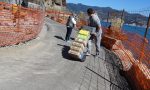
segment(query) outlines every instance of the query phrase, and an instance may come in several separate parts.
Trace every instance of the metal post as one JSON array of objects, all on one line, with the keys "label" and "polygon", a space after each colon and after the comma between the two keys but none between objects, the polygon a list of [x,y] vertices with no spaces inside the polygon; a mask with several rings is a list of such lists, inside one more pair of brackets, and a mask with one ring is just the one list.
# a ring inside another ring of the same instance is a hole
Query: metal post
[{"label": "metal post", "polygon": [[139,60],[141,63],[144,57],[146,45],[146,41],[145,41],[148,31],[148,30],[150,26],[150,13],[149,16],[146,29],[144,37],[144,41],[142,45],[140,58]]},{"label": "metal post", "polygon": [[120,29],[121,29],[124,17],[124,10],[125,12],[124,8],[121,15],[121,20]]},{"label": "metal post", "polygon": [[16,5],[17,4],[17,0],[15,0]]},{"label": "metal post", "polygon": [[146,29],[144,36],[144,38],[146,38],[148,31],[148,30],[150,26],[150,13],[149,16]]},{"label": "metal post", "polygon": [[16,0],[18,5],[21,5],[21,1],[20,0]]},{"label": "metal post", "polygon": [[108,11],[107,23],[109,22],[109,18],[110,14]]},{"label": "metal post", "polygon": [[18,18],[17,23],[17,32],[20,32],[20,5],[17,5],[18,8],[17,13],[17,20]]}]

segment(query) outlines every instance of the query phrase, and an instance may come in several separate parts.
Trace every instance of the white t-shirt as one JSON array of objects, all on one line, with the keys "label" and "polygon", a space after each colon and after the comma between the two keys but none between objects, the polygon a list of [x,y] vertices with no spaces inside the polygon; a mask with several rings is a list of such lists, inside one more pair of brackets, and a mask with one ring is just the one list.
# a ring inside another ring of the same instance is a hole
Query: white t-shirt
[{"label": "white t-shirt", "polygon": [[76,24],[75,18],[72,18],[72,21],[75,26]]}]

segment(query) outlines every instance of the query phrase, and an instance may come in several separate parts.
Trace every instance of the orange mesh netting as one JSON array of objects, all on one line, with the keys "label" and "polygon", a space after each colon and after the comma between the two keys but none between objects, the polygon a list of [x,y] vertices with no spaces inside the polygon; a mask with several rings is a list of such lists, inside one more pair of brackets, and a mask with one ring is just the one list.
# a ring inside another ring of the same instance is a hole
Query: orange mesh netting
[{"label": "orange mesh netting", "polygon": [[[144,38],[145,37],[141,35],[136,33],[137,32],[141,31],[136,29],[139,27],[137,27],[136,26],[135,31],[130,32],[130,29],[132,30],[132,28],[129,28],[126,30],[122,30],[119,32],[115,32],[110,30],[110,31],[106,28],[102,29],[104,30],[104,35],[107,35],[108,37],[112,37],[117,40],[121,40],[122,44],[120,45],[115,44],[114,46],[116,46],[117,50],[113,50],[115,54],[117,54],[121,60],[125,73],[125,75],[131,83],[135,90],[146,90],[150,89],[150,85],[149,87],[150,81],[150,43],[148,41],[149,38],[148,39]],[[140,17],[139,16],[136,22],[138,22],[139,18],[141,18],[143,14],[144,15],[146,15],[142,13]],[[141,33],[145,31],[146,29],[143,28],[143,31],[139,32]],[[124,20],[126,20],[125,18],[129,18],[127,17],[124,18]],[[112,28],[110,29],[117,30],[113,28]],[[150,34],[147,34],[147,37],[149,37],[148,35]],[[139,12],[134,12],[137,13]],[[135,27],[134,25],[133,27]]]},{"label": "orange mesh netting", "polygon": [[36,37],[42,28],[43,21],[44,17],[44,14],[42,10],[34,8],[25,8],[15,4],[10,4],[2,2],[0,2],[0,46],[5,46],[17,44],[21,42],[24,42],[32,39]]}]

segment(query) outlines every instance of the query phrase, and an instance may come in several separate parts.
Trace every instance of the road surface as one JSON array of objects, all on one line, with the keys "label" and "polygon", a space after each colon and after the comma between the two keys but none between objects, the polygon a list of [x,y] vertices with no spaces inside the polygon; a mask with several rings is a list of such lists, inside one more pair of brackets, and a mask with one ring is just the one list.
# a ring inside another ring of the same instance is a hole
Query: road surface
[{"label": "road surface", "polygon": [[[111,73],[115,73],[119,71],[114,72],[110,67],[109,69],[108,66],[109,64],[105,61],[107,56],[106,55],[106,50],[103,48],[101,48],[100,56],[98,57],[94,57],[94,52],[92,56],[88,56],[85,62],[82,62],[69,58],[67,51],[71,42],[67,44],[64,40],[66,30],[65,26],[57,23],[47,18],[46,20],[45,18],[45,23],[43,28],[41,32],[37,38],[28,42],[17,45],[0,48],[0,90],[109,90],[113,88],[112,90],[118,90],[122,88],[119,84],[121,83],[112,78],[116,78],[117,76],[111,77],[116,74],[111,75]],[[73,31],[74,34],[77,31]],[[72,35],[73,38],[76,35]]]}]

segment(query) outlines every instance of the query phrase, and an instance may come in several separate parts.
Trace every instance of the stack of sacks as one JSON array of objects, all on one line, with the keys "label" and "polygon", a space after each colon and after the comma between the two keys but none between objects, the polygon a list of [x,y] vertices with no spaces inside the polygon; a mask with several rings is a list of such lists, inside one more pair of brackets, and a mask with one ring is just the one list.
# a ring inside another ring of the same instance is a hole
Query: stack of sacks
[{"label": "stack of sacks", "polygon": [[70,54],[76,58],[77,58],[81,59],[83,56],[84,51],[86,46],[88,42],[88,40],[90,36],[90,32],[85,30],[80,30],[78,34],[76,39],[75,40],[72,44],[70,48],[69,53]]}]

